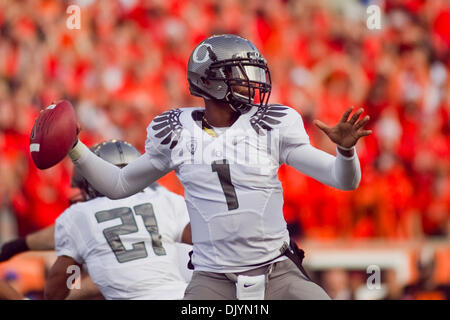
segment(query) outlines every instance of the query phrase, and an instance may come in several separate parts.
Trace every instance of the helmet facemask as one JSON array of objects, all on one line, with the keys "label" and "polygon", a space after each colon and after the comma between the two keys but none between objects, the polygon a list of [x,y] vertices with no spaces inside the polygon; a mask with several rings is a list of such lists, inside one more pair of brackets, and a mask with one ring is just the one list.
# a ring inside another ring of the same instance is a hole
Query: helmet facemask
[{"label": "helmet facemask", "polygon": [[207,80],[216,81],[222,81],[227,85],[228,89],[224,100],[229,104],[232,109],[241,113],[247,113],[253,106],[262,107],[267,105],[270,96],[271,88],[271,77],[266,63],[264,59],[260,57],[256,58],[238,58],[229,59],[213,62],[207,70]]}]

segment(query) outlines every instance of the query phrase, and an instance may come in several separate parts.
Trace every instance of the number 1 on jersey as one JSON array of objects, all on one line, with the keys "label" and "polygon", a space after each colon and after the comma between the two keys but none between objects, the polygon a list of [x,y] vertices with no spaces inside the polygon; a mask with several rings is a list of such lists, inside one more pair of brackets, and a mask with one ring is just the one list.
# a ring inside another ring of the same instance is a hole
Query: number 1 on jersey
[{"label": "number 1 on jersey", "polygon": [[221,186],[225,196],[228,208],[228,210],[232,210],[237,209],[239,205],[235,189],[231,181],[230,167],[226,159],[223,160],[213,161],[211,165],[213,172],[217,172]]}]

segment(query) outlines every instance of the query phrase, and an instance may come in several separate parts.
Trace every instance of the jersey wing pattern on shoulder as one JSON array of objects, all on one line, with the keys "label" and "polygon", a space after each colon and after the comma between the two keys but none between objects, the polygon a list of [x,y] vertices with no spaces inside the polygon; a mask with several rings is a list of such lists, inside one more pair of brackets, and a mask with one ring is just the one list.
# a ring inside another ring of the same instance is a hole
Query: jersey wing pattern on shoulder
[{"label": "jersey wing pattern on shoulder", "polygon": [[281,123],[281,121],[277,119],[283,117],[287,115],[287,113],[282,111],[289,109],[286,106],[272,104],[265,107],[260,107],[256,113],[250,118],[251,125],[256,132],[260,135],[264,135],[264,130],[271,131],[273,128],[273,126]]},{"label": "jersey wing pattern on shoulder", "polygon": [[164,139],[160,143],[164,145],[170,144],[169,148],[172,149],[177,145],[182,129],[182,125],[179,118],[182,111],[177,108],[165,112],[158,116],[154,118],[153,122],[155,123],[151,128],[156,131],[155,137]]}]

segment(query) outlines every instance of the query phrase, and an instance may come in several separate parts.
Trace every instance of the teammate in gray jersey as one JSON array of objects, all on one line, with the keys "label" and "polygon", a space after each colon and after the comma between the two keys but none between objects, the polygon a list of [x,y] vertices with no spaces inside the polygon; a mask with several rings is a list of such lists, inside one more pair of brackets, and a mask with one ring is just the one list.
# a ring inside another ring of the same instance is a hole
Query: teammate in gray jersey
[{"label": "teammate in gray jersey", "polygon": [[[171,192],[155,183],[132,196],[119,200],[110,200],[93,188],[75,169],[72,180],[72,186],[81,189],[81,201],[71,205],[57,220],[55,224],[26,237],[13,240],[3,245],[0,251],[0,261],[5,261],[18,253],[30,250],[56,250],[58,257],[50,271],[46,282],[45,295],[46,299],[85,299],[103,297],[107,299],[181,299],[192,274],[187,270],[188,252],[191,241],[190,228],[186,206],[183,197]],[[112,140],[100,144],[92,148],[96,155],[118,167],[123,167],[141,155],[133,146],[123,141]],[[89,275],[82,278],[79,290],[71,290],[68,284],[73,277],[75,269],[81,271],[82,264],[86,265]],[[0,291],[8,293],[7,298],[14,298],[6,286],[0,286]]]},{"label": "teammate in gray jersey", "polygon": [[76,167],[96,190],[113,199],[129,197],[174,169],[185,190],[185,198],[191,222],[193,242],[192,264],[195,270],[191,281],[185,293],[185,299],[329,299],[327,293],[307,277],[301,265],[303,254],[290,239],[282,211],[283,201],[281,185],[277,176],[278,167],[284,163],[325,184],[343,190],[356,189],[362,176],[355,146],[360,138],[369,135],[372,131],[363,129],[370,117],[360,117],[364,109],[359,109],[350,117],[352,107],[346,111],[337,125],[329,126],[316,119],[315,123],[337,146],[337,157],[312,147],[300,114],[289,106],[268,104],[272,84],[266,60],[250,41],[234,35],[220,35],[207,38],[194,49],[189,59],[187,76],[191,93],[204,99],[204,107],[172,109],[156,117],[149,126],[145,154],[122,169],[115,167],[95,155],[79,141],[69,154]]}]

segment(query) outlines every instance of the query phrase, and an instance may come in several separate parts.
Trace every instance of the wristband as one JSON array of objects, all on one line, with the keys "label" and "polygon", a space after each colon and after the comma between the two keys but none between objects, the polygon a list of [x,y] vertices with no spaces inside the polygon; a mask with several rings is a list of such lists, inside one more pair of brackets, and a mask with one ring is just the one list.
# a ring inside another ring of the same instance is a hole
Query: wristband
[{"label": "wristband", "polygon": [[30,250],[26,242],[25,238],[19,238],[14,240],[13,240],[6,243],[2,246],[0,253],[0,262],[5,261],[18,254],[22,252]]},{"label": "wristband", "polygon": [[337,146],[337,152],[338,156],[340,156],[346,159],[352,159],[356,153],[355,147],[347,148],[339,146]]},{"label": "wristband", "polygon": [[77,140],[77,141],[73,148],[69,151],[68,155],[71,159],[74,162],[81,158],[83,146],[83,143],[79,140]]},{"label": "wristband", "polygon": [[356,147],[354,146],[353,146],[349,148],[338,145],[337,146],[337,147],[343,150],[348,151],[352,150]]}]

